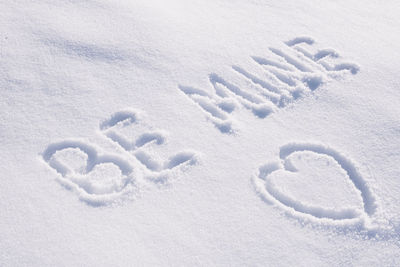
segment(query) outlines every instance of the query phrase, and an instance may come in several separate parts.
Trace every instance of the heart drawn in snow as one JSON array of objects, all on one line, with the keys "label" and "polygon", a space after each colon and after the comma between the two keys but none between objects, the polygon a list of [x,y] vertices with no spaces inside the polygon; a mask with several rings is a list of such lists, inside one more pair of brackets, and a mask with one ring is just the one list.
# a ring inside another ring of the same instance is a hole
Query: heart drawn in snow
[{"label": "heart drawn in snow", "polygon": [[303,143],[290,143],[280,148],[280,161],[266,164],[259,168],[259,172],[254,181],[258,192],[264,200],[275,205],[293,215],[301,218],[315,220],[323,220],[331,222],[360,221],[373,215],[376,210],[376,201],[366,182],[351,161],[332,148],[317,144]]}]

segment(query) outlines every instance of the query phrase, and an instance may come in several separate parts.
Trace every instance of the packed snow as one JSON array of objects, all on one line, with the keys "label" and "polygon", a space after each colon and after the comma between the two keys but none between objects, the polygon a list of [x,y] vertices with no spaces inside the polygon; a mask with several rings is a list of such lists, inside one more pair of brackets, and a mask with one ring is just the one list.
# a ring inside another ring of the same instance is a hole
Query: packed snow
[{"label": "packed snow", "polygon": [[0,2],[0,159],[0,266],[400,266],[400,79],[398,73],[400,66],[400,4],[396,1],[273,1],[253,0],[249,1],[71,0],[48,1],[4,0]]}]

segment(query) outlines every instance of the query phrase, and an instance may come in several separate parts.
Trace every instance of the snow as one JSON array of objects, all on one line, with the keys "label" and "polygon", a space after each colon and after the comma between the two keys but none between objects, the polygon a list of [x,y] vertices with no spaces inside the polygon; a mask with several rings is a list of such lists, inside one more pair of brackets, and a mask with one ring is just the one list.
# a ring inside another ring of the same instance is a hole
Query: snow
[{"label": "snow", "polygon": [[246,1],[72,0],[50,1],[0,1],[0,147],[0,266],[400,266],[400,170],[400,104],[399,78],[400,4],[396,1],[379,2],[375,1]]}]

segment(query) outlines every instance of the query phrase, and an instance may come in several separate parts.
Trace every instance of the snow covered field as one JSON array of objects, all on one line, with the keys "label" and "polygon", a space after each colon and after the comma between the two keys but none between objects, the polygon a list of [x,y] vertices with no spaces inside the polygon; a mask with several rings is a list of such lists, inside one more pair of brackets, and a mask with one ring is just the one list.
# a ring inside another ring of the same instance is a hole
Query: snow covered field
[{"label": "snow covered field", "polygon": [[3,0],[0,6],[0,266],[400,266],[400,51],[400,5],[398,1],[252,1],[61,0],[57,1]]}]

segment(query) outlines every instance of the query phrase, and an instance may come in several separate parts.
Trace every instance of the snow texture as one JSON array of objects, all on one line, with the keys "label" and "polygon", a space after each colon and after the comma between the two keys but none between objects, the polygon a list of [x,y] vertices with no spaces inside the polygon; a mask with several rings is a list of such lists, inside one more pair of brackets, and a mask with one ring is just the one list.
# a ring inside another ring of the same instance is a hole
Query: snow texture
[{"label": "snow texture", "polygon": [[397,1],[378,2],[374,1],[253,1],[67,0],[54,1],[2,0],[0,4],[0,160],[0,266],[400,266],[400,81],[399,77],[400,5]]}]

